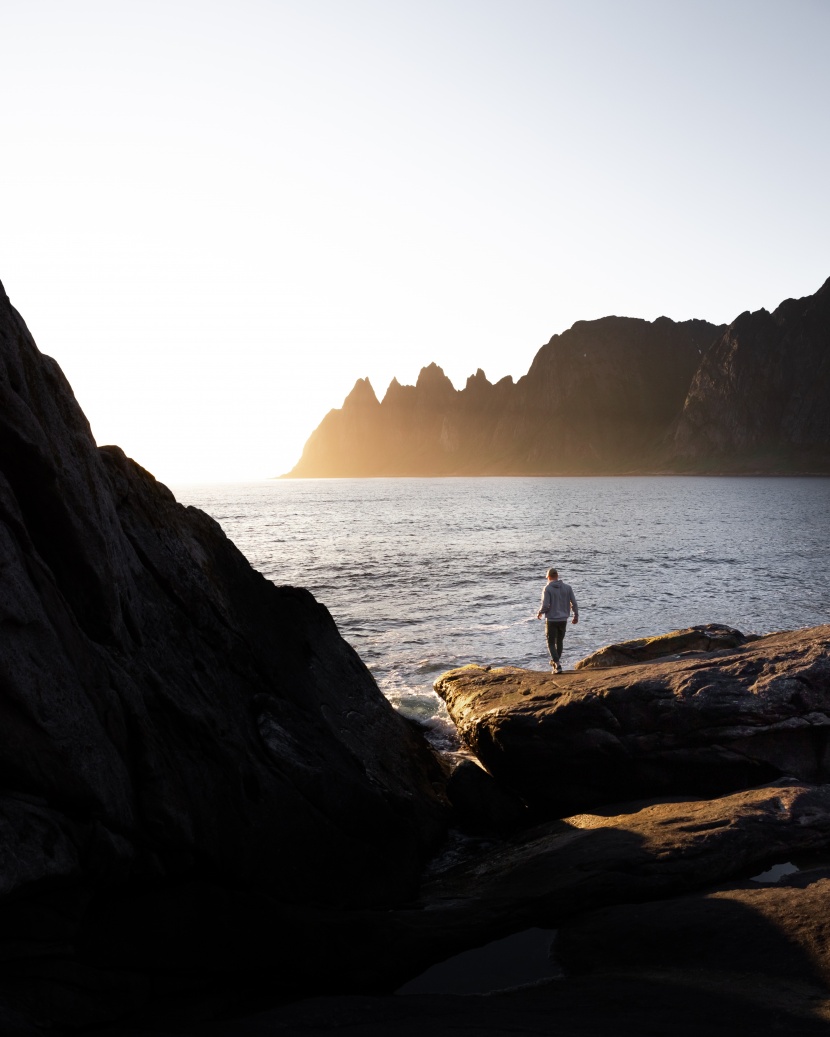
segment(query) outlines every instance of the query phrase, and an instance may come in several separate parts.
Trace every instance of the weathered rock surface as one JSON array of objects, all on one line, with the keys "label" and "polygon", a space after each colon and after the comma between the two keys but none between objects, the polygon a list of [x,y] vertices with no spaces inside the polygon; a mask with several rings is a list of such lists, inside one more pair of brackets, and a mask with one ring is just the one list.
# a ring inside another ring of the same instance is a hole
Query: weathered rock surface
[{"label": "weathered rock surface", "polygon": [[472,665],[442,675],[435,684],[465,742],[491,773],[538,810],[563,816],[598,804],[658,794],[708,795],[758,784],[782,774],[818,782],[830,776],[828,741],[830,730],[830,626],[765,636],[735,649],[643,664],[552,675],[514,669],[486,670]]},{"label": "weathered rock surface", "polygon": [[701,975],[754,974],[770,981],[786,981],[826,988],[830,985],[830,874],[826,867],[784,877],[776,885],[742,884],[720,890],[644,904],[616,906],[588,913],[560,928],[556,943],[556,960],[571,974],[590,972],[676,970]]},{"label": "weathered rock surface", "polygon": [[480,851],[472,859],[452,865],[425,882],[417,904],[427,909],[425,915],[399,913],[402,923],[417,928],[442,915],[440,926],[447,932],[465,933],[463,944],[471,946],[468,927],[489,937],[529,926],[556,928],[569,919],[603,905],[651,901],[717,884],[738,876],[751,874],[799,852],[814,851],[830,845],[830,785],[811,786],[785,779],[778,783],[707,800],[683,800],[632,803],[543,824]]},{"label": "weathered rock surface", "polygon": [[[777,886],[740,885],[708,893],[646,904],[618,906],[587,914],[559,929],[555,946],[556,959],[571,976],[592,974],[604,986],[611,978],[681,983],[702,993],[713,990],[745,990],[751,999],[774,1004],[790,1004],[804,1018],[830,1025],[830,877],[826,868],[785,877]],[[787,1032],[800,1033],[799,1023],[793,1020]]]},{"label": "weathered rock surface", "polygon": [[[606,812],[552,822],[494,845],[483,844],[471,858],[437,872],[408,910],[358,914],[328,946],[338,959],[368,946],[369,940],[355,945],[349,935],[361,929],[387,942],[390,985],[410,977],[414,968],[431,964],[440,948],[446,956],[503,934],[529,927],[557,928],[566,935],[557,949],[571,974],[566,981],[486,998],[454,998],[453,980],[431,982],[435,993],[403,996],[318,998],[226,1024],[216,1023],[187,1032],[218,1035],[349,1032],[367,1037],[390,1033],[435,1033],[604,1035],[609,1033],[764,1034],[772,1021],[791,1034],[821,1033],[830,1012],[823,972],[808,969],[798,978],[799,954],[792,953],[778,976],[773,975],[775,956],[788,936],[769,930],[764,948],[774,955],[766,963],[758,950],[731,939],[732,970],[715,976],[714,956],[706,970],[704,944],[722,939],[718,911],[690,919],[696,945],[704,951],[704,968],[695,973],[691,953],[678,949],[679,968],[669,969],[672,951],[682,943],[683,931],[678,929],[662,960],[649,942],[649,924],[636,925],[638,905],[655,920],[666,903],[669,922],[655,927],[657,945],[670,929],[675,905],[706,903],[704,898],[668,899],[761,870],[772,861],[827,846],[830,839],[830,788],[786,783],[707,801],[631,804],[617,815]],[[816,955],[822,956],[823,920],[809,928],[810,910],[820,902],[808,898],[801,906],[794,899],[785,910]],[[633,916],[631,968],[625,966],[628,918]],[[776,907],[773,925],[785,912]],[[602,925],[615,942],[609,947]]]},{"label": "weathered rock surface", "polygon": [[705,653],[739,646],[750,640],[757,640],[757,635],[745,635],[736,629],[720,624],[703,624],[661,635],[624,641],[603,647],[575,664],[575,669],[599,669],[648,661],[662,657],[699,652]]},{"label": "weathered rock surface", "polygon": [[[383,912],[359,911],[343,916],[342,928],[329,930],[328,950],[337,959],[348,957],[353,976],[372,970],[377,990],[397,988],[436,962],[487,942],[530,927],[555,928],[584,913],[613,904],[647,902],[702,889],[763,870],[772,861],[830,846],[830,786],[812,787],[787,781],[710,800],[632,803],[613,813],[609,810],[546,823],[501,840],[454,847],[434,865],[415,900],[403,907]],[[379,971],[375,957],[368,950],[376,943],[390,949]]]},{"label": "weathered rock surface", "polygon": [[[197,949],[216,979],[252,967],[268,973],[273,990],[325,989],[343,969],[324,954],[325,918],[346,906],[388,906],[412,895],[422,863],[447,825],[433,757],[413,728],[394,712],[353,650],[342,640],[328,612],[306,590],[274,586],[251,567],[208,515],[179,505],[168,490],[115,447],[97,448],[72,393],[55,362],[39,353],[21,319],[0,289],[0,702],[2,793],[0,797],[0,951],[14,1004],[51,1022],[73,1024],[99,1020],[151,995],[150,974],[189,975]],[[318,929],[312,940],[295,905],[316,904]]]},{"label": "weathered rock surface", "polygon": [[503,787],[469,754],[458,753],[455,760],[448,761],[449,772],[445,787],[445,793],[453,811],[454,824],[462,831],[483,834],[506,834],[526,825],[528,821],[527,809],[521,798]]}]

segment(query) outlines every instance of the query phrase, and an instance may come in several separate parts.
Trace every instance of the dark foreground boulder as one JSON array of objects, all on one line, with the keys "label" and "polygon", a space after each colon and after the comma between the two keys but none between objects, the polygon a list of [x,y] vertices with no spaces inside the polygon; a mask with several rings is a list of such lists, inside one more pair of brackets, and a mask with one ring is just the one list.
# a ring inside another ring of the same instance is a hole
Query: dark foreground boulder
[{"label": "dark foreground boulder", "polygon": [[[712,887],[729,880],[763,871],[770,863],[801,853],[820,851],[830,844],[830,786],[811,787],[788,781],[707,801],[629,803],[621,813],[585,814],[546,823],[504,839],[471,846],[454,845],[433,864],[413,902],[390,911],[361,910],[343,916],[342,928],[330,930],[326,945],[333,958],[349,963],[354,976],[369,965],[389,990],[402,986],[438,962],[486,943],[529,928],[554,929],[580,915],[603,906],[651,901]],[[380,973],[374,948],[379,944],[388,948]]]},{"label": "dark foreground boulder", "polygon": [[435,684],[464,740],[490,773],[540,811],[561,816],[599,804],[659,794],[711,795],[757,785],[783,774],[821,782],[830,776],[830,626],[769,635],[733,649],[635,665],[554,675],[508,668],[487,670],[472,665],[443,674]]},{"label": "dark foreground boulder", "polygon": [[[328,612],[306,590],[274,586],[255,571],[206,514],[179,505],[168,490],[115,447],[97,448],[69,386],[54,361],[42,355],[0,288],[0,723],[4,735],[0,747],[0,956],[4,960],[3,987],[15,1009],[49,1023],[78,1025],[111,1017],[165,989],[191,985],[198,969],[209,972],[211,995],[256,968],[276,994],[327,989],[343,982],[343,962],[333,963],[325,951],[326,916],[345,907],[387,907],[411,896],[422,864],[446,827],[434,759],[417,732],[391,709],[355,652],[342,640]],[[312,934],[297,904],[314,904],[316,929]]]},{"label": "dark foreground boulder", "polygon": [[[421,954],[423,969],[435,960],[517,930],[560,929],[553,949],[568,976],[539,983],[537,962],[528,988],[516,976],[515,941],[510,941],[510,991],[497,984],[487,996],[458,996],[466,988],[480,989],[480,958],[469,954],[435,967],[405,986],[397,997],[336,996],[302,1001],[245,1018],[187,1028],[194,1037],[248,1037],[349,1032],[357,1037],[468,1033],[489,1037],[523,1034],[562,1037],[605,1037],[609,1034],[750,1035],[777,1033],[800,1035],[823,1033],[830,1017],[824,908],[818,887],[800,903],[793,887],[785,900],[763,906],[761,901],[706,906],[712,897],[691,894],[726,880],[762,871],[770,862],[827,846],[830,839],[830,788],[784,783],[708,801],[632,804],[619,814],[588,814],[549,823],[495,844],[481,845],[473,858],[447,865],[424,884],[420,899],[406,910],[358,915],[328,947],[339,961],[355,953],[354,933],[364,931],[388,941],[388,965],[400,984]],[[738,917],[744,921],[733,933],[723,928]]]}]

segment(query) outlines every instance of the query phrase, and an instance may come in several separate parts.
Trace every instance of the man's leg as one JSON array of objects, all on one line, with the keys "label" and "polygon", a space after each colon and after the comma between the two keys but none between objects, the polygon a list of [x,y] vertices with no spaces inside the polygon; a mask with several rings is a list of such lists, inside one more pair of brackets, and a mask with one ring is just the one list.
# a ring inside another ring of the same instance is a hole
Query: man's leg
[{"label": "man's leg", "polygon": [[567,626],[567,622],[559,622],[553,625],[556,627],[556,660],[558,664],[562,654],[565,634]]},{"label": "man's leg", "polygon": [[552,664],[553,663],[558,664],[561,656],[566,626],[566,622],[556,622],[546,621],[546,638]]},{"label": "man's leg", "polygon": [[559,655],[556,646],[556,624],[547,620],[545,624],[546,641],[550,656],[551,663],[554,664],[558,662]]}]

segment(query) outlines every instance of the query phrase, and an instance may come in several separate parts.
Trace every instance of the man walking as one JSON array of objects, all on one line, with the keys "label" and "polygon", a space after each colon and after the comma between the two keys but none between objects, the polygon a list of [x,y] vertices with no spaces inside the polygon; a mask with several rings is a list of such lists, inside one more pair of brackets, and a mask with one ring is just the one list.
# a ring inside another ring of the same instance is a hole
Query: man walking
[{"label": "man walking", "polygon": [[550,664],[554,673],[562,672],[560,661],[567,622],[573,610],[572,624],[578,623],[578,605],[571,586],[559,580],[557,569],[552,568],[547,571],[547,583],[543,590],[541,605],[536,618],[540,620],[544,614],[546,621],[546,639],[551,659]]}]

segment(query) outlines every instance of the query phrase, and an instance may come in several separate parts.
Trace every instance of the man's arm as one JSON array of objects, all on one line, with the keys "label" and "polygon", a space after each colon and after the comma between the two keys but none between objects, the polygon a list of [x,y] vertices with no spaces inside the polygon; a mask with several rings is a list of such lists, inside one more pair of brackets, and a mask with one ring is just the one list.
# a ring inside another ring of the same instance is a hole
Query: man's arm
[{"label": "man's arm", "polygon": [[575,596],[571,589],[570,596],[570,605],[573,611],[573,616],[572,623],[577,624],[579,620],[578,605]]},{"label": "man's arm", "polygon": [[538,612],[536,618],[541,619],[543,615],[549,611],[550,603],[548,596],[547,588],[545,588],[542,593],[541,604]]}]

